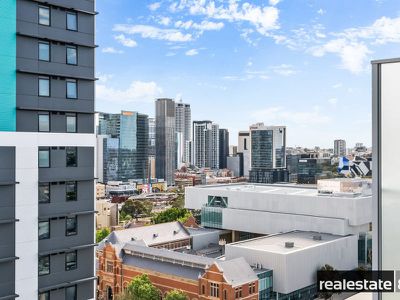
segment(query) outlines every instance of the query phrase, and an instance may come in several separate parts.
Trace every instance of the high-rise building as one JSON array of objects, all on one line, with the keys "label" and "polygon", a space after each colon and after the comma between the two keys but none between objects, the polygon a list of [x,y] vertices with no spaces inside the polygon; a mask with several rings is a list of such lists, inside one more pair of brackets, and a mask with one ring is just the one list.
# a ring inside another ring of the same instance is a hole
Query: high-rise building
[{"label": "high-rise building", "polygon": [[219,129],[219,167],[220,169],[224,169],[227,168],[227,158],[229,155],[229,133],[227,129]]},{"label": "high-rise building", "polygon": [[105,182],[117,180],[126,181],[129,179],[144,179],[148,177],[148,163],[149,125],[147,115],[140,114],[136,112],[128,111],[123,111],[119,114],[99,113],[99,134],[108,136],[103,139],[103,181]]},{"label": "high-rise building", "polygon": [[251,155],[251,162],[250,181],[258,183],[267,183],[284,182],[288,181],[288,173],[286,167],[286,126],[266,126],[262,123],[259,123],[250,127]]},{"label": "high-rise building", "polygon": [[[373,169],[373,255],[373,270],[400,270],[400,241],[398,237],[399,228],[400,194],[398,181],[398,177],[400,166],[400,161],[397,154],[400,144],[398,135],[400,107],[399,103],[400,91],[400,86],[397,81],[400,75],[400,58],[394,59],[381,60],[372,62],[372,92],[373,114],[373,161],[372,165]],[[374,295],[375,299],[385,300],[398,299],[398,293],[383,293],[379,295]]]},{"label": "high-rise building", "polygon": [[0,229],[2,236],[0,243],[0,299],[94,299],[95,284],[94,265],[94,210],[95,197],[94,179],[95,175],[94,154],[96,139],[94,132],[94,97],[95,1],[74,1],[56,0],[39,1],[15,0],[1,0],[0,5],[1,30],[0,67]]},{"label": "high-rise building", "polygon": [[219,125],[211,122],[212,121],[193,121],[193,150],[192,148],[193,156],[193,165],[200,168],[204,168],[219,169]]},{"label": "high-rise building", "polygon": [[183,163],[188,163],[191,161],[187,161],[187,142],[191,141],[191,109],[190,104],[186,104],[181,102],[175,102],[176,118],[176,132],[180,134],[177,143],[177,167]]},{"label": "high-rise building", "polygon": [[337,156],[345,156],[346,154],[346,144],[345,140],[343,140],[337,139],[339,140],[334,140],[334,155]]},{"label": "high-rise building", "polygon": [[176,166],[176,137],[175,102],[171,99],[166,98],[156,99],[155,105],[156,107],[156,177],[160,179],[165,179],[168,185],[174,185],[174,173]]},{"label": "high-rise building", "polygon": [[149,127],[149,144],[148,155],[151,156],[155,156],[156,135],[156,122],[155,118],[150,118],[148,119]]},{"label": "high-rise building", "polygon": [[240,154],[242,161],[242,165],[243,165],[242,169],[243,173],[242,175],[246,177],[249,177],[249,172],[251,168],[250,152],[251,148],[250,131],[240,131],[238,134],[238,142],[237,153]]}]

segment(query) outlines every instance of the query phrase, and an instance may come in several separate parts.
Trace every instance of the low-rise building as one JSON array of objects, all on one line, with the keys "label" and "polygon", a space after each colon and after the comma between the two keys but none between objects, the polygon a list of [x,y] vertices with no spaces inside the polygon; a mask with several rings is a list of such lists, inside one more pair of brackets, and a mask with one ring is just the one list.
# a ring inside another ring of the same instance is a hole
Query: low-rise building
[{"label": "low-rise building", "polygon": [[106,188],[105,184],[99,183],[97,183],[96,186],[96,199],[102,199],[106,198]]},{"label": "low-rise building", "polygon": [[97,200],[96,203],[96,228],[99,229],[106,228],[110,228],[118,225],[119,219],[119,213],[118,204],[114,203],[109,202],[111,201],[105,200]]}]

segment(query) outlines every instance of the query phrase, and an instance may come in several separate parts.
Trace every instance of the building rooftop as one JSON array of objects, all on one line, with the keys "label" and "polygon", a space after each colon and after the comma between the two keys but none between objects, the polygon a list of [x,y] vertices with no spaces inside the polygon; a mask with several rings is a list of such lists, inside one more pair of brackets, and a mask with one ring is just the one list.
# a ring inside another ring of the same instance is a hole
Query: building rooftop
[{"label": "building rooftop", "polygon": [[[241,247],[243,248],[273,253],[282,254],[284,255],[318,246],[329,243],[336,240],[342,239],[347,237],[323,233],[312,232],[296,231],[291,232],[271,235],[248,240],[229,244],[229,246]],[[287,247],[287,242],[288,244],[293,243],[292,245],[288,245],[293,247]]]},{"label": "building rooftop", "polygon": [[[188,189],[194,189],[196,188],[207,189],[211,191],[230,191],[246,193],[259,193],[264,194],[285,195],[308,196],[319,196],[317,186],[308,187],[308,186],[292,184],[256,184],[240,183],[238,184],[229,184],[211,185],[188,187]],[[359,197],[364,197],[368,195],[356,195]],[[342,197],[346,197],[345,195]]]}]

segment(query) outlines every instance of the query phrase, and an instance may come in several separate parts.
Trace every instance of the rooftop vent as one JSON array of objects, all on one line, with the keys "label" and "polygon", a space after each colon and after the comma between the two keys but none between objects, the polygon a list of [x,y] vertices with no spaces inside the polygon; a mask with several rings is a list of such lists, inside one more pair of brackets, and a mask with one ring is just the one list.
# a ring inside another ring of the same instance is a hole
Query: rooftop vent
[{"label": "rooftop vent", "polygon": [[314,235],[313,238],[313,240],[317,241],[321,241],[322,240],[322,236],[320,235]]},{"label": "rooftop vent", "polygon": [[153,235],[153,239],[154,238],[158,237],[158,233],[154,233]]},{"label": "rooftop vent", "polygon": [[178,234],[178,232],[179,231],[175,230],[173,232],[174,235]]},{"label": "rooftop vent", "polygon": [[135,238],[133,237],[131,237],[131,241],[135,241]]},{"label": "rooftop vent", "polygon": [[294,242],[285,242],[285,248],[293,248],[294,246]]}]

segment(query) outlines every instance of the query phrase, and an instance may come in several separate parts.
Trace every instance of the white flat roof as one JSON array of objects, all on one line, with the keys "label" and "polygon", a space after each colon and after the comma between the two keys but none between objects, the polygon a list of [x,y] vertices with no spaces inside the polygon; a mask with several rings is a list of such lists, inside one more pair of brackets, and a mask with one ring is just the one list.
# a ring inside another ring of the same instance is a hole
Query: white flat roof
[{"label": "white flat roof", "polygon": [[[336,240],[342,239],[347,237],[323,233],[312,232],[296,231],[291,232],[267,236],[257,238],[239,242],[228,244],[236,247],[240,247],[248,249],[256,250],[281,254],[289,254],[301,250],[305,250],[309,248],[323,245]],[[285,245],[286,242],[294,242],[294,247],[290,248],[286,248]],[[316,236],[321,236],[321,240],[315,240],[313,237]]]},{"label": "white flat roof", "polygon": [[[247,193],[275,194],[284,195],[309,196],[319,196],[318,191],[316,187],[306,187],[293,184],[256,184],[243,183],[239,184],[231,184],[209,185],[189,187],[187,189],[194,189],[198,188],[210,190],[215,191],[231,191]],[[364,195],[358,195],[355,197],[350,198],[369,197]],[[323,197],[329,197],[329,195],[324,195]],[[340,196],[342,197],[346,198],[346,196]]]}]

